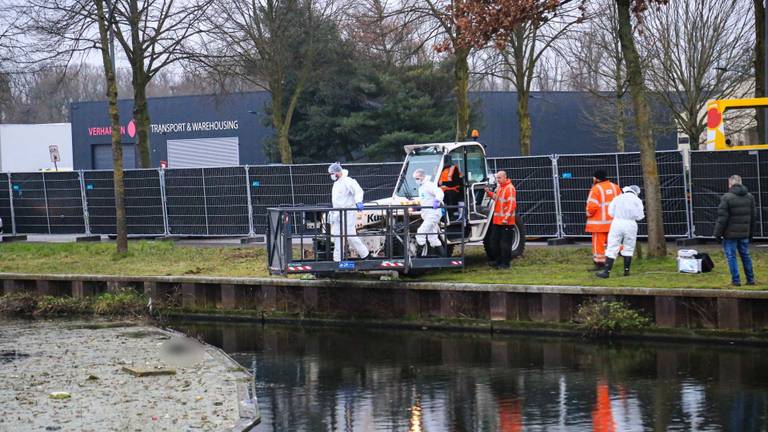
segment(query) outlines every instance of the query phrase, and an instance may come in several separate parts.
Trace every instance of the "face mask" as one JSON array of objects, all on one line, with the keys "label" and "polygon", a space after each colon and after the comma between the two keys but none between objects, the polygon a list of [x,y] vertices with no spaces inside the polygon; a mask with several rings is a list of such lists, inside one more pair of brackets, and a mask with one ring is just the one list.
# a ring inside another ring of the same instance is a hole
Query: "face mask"
[{"label": "face mask", "polygon": [[336,181],[337,179],[338,178],[336,174],[330,174],[330,177],[332,181]]},{"label": "face mask", "polygon": [[414,179],[417,184],[422,185],[423,183],[423,178],[418,178],[420,179]]}]

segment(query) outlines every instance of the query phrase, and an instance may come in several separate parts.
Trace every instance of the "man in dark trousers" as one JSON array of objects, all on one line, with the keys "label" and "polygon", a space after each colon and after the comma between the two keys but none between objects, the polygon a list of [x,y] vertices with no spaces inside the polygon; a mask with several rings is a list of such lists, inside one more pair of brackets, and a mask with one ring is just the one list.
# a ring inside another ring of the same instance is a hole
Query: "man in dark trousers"
[{"label": "man in dark trousers", "polygon": [[755,285],[755,280],[751,257],[749,251],[749,243],[755,232],[758,215],[754,197],[748,191],[742,183],[741,176],[734,175],[729,178],[729,191],[723,195],[717,211],[718,216],[714,230],[714,235],[717,239],[722,241],[724,251],[730,272],[733,286],[741,286],[740,277],[736,253],[740,255],[746,278],[747,285]]},{"label": "man in dark trousers", "polygon": [[496,173],[497,187],[495,192],[486,187],[486,193],[494,202],[494,210],[492,220],[492,225],[487,229],[491,230],[489,234],[489,244],[486,250],[489,260],[496,260],[490,264],[499,269],[506,269],[510,267],[515,221],[515,213],[517,205],[516,196],[516,190],[507,176],[506,172],[502,170]]}]

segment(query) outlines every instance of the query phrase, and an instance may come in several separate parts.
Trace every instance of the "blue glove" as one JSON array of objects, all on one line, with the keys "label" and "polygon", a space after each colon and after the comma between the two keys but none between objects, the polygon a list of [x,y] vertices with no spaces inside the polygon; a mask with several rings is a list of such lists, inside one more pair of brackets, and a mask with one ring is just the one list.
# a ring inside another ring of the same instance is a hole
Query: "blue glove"
[{"label": "blue glove", "polygon": [[440,202],[438,200],[434,200],[433,205],[433,209],[438,209],[440,206]]},{"label": "blue glove", "polygon": [[364,210],[364,204],[362,202],[358,202],[357,204],[356,202],[356,206],[359,212]]}]

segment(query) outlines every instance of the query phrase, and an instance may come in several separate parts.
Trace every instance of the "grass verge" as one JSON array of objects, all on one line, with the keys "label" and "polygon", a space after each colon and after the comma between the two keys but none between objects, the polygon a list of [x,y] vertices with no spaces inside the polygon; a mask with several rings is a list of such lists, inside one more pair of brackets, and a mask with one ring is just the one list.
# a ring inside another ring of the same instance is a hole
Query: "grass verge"
[{"label": "grass verge", "polygon": [[[113,244],[75,243],[50,244],[14,243],[0,245],[0,272],[56,274],[90,274],[166,276],[199,275],[237,277],[268,277],[265,248],[259,247],[197,247],[177,246],[171,241],[131,241],[127,256],[117,256]],[[622,261],[618,261],[612,276],[606,280],[597,279],[587,268],[591,266],[591,251],[585,247],[530,247],[521,258],[514,260],[510,269],[501,271],[487,267],[482,248],[467,248],[466,267],[463,271],[449,270],[435,270],[407,280],[467,283],[497,283],[543,285],[572,285],[617,287],[622,286],[660,288],[730,288],[730,278],[723,254],[717,247],[707,247],[716,265],[712,273],[694,275],[677,273],[673,247],[668,257],[634,259],[631,277],[621,277]],[[768,285],[759,282],[768,280],[768,251],[753,247],[753,261],[759,285],[743,289],[768,289]]]}]

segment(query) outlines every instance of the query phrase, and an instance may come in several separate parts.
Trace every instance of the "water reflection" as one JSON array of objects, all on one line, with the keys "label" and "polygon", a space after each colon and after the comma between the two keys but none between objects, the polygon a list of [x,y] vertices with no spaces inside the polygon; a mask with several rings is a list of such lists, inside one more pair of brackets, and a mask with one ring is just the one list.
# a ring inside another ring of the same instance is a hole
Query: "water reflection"
[{"label": "water reflection", "polygon": [[637,343],[595,344],[576,339],[351,329],[303,328],[294,326],[180,323],[175,326],[226,350],[239,362],[254,371],[263,422],[261,431],[395,431],[426,432],[449,431],[650,431],[669,430],[724,431],[765,431],[768,408],[768,368],[762,367],[765,349],[682,344]]}]

